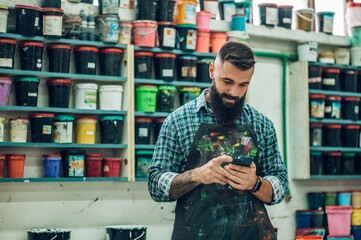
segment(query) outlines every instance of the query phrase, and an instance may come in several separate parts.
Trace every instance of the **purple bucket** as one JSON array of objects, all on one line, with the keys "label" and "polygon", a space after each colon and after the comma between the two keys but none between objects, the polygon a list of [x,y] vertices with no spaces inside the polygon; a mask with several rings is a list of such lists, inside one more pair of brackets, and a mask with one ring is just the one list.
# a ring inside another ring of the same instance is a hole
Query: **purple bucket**
[{"label": "purple bucket", "polygon": [[9,103],[10,90],[12,82],[10,78],[0,77],[0,105],[8,105]]}]

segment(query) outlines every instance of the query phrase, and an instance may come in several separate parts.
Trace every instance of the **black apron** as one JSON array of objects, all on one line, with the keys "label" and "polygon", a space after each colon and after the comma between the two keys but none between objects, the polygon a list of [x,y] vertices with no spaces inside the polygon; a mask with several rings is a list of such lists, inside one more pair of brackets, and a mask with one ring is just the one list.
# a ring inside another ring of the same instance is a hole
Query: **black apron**
[{"label": "black apron", "polygon": [[[230,189],[228,185],[215,184],[201,184],[191,191],[179,198],[176,205],[174,229],[171,240],[275,240],[276,237],[274,229],[270,221],[265,207],[263,203],[247,191],[235,191]],[[232,157],[241,156],[254,158],[254,162],[258,167],[257,138],[251,126],[208,124],[202,123],[196,134],[194,141],[193,141],[184,171],[190,170],[196,168],[205,164],[213,158],[223,155],[227,155]],[[257,169],[257,175],[262,176],[258,171]]]}]

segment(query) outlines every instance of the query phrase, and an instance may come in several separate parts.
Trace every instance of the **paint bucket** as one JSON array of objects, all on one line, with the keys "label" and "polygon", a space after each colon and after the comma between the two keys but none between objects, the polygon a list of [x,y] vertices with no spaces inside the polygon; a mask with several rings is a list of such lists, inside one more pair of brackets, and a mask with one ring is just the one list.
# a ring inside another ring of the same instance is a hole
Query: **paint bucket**
[{"label": "paint bucket", "polygon": [[15,5],[16,15],[16,33],[27,36],[35,36],[36,34],[37,28],[39,24],[39,16],[40,8],[26,5],[17,5],[19,4]]},{"label": "paint bucket", "polygon": [[203,58],[197,60],[197,77],[196,82],[206,82],[210,83],[212,81],[209,76],[209,67],[210,63],[214,62],[214,59],[212,58]]},{"label": "paint bucket", "polygon": [[361,208],[361,191],[352,191],[351,198],[351,204],[353,208]]},{"label": "paint bucket", "polygon": [[178,57],[177,61],[178,73],[178,80],[181,81],[195,82],[197,78],[197,57],[184,55],[185,56],[182,56]]},{"label": "paint bucket", "polygon": [[323,140],[323,145],[326,146],[341,147],[341,125],[337,124],[332,124],[328,125],[324,125]]},{"label": "paint bucket", "polygon": [[210,49],[210,38],[211,34],[208,32],[202,32],[198,31],[197,36],[196,51],[199,52],[203,52],[208,53]]},{"label": "paint bucket", "polygon": [[250,1],[244,1],[240,2],[236,2],[236,13],[239,14],[245,14],[246,16],[246,23],[251,23],[253,22],[252,13],[252,2]]},{"label": "paint bucket", "polygon": [[225,33],[212,33],[211,36],[211,40],[212,44],[211,49],[212,49],[212,53],[218,53],[219,50],[227,40],[227,34]]},{"label": "paint bucket", "polygon": [[61,150],[62,162],[63,162],[62,167],[63,165],[63,176],[66,177],[84,177],[84,167],[85,151],[83,150]]},{"label": "paint bucket", "polygon": [[119,38],[119,17],[116,15],[99,15],[97,19],[99,32],[99,37],[101,41],[106,42],[113,43],[117,43]]},{"label": "paint bucket", "polygon": [[351,32],[352,37],[351,42],[352,40],[352,46],[356,47],[357,46],[361,46],[361,26],[356,26],[351,29],[352,32]]},{"label": "paint bucket", "polygon": [[345,119],[350,119],[356,121],[358,120],[359,108],[360,98],[354,97],[344,97],[343,99],[342,106],[341,111],[342,109],[342,118]]},{"label": "paint bucket", "polygon": [[76,119],[76,143],[79,144],[95,144],[95,139],[96,127],[97,119],[93,117],[81,117]]},{"label": "paint bucket", "polygon": [[156,96],[158,91],[157,86],[149,85],[140,85],[136,87],[136,111],[149,112],[155,112],[156,110]]},{"label": "paint bucket", "polygon": [[99,91],[99,105],[101,110],[108,110],[121,111],[122,109],[122,100],[123,86],[119,85],[103,85],[105,86],[100,86]]},{"label": "paint bucket", "polygon": [[196,12],[196,8],[198,4],[197,0],[178,0],[176,4],[176,13],[175,11],[176,20],[177,24],[196,24],[197,13]]},{"label": "paint bucket", "polygon": [[311,192],[307,193],[308,204],[310,209],[313,210],[319,210],[323,209],[324,203],[324,193],[322,192]]},{"label": "paint bucket", "polygon": [[335,13],[333,12],[319,12],[317,13],[318,19],[318,28],[319,32],[323,32],[327,34],[332,34],[333,32],[333,27],[334,17]]},{"label": "paint bucket", "polygon": [[[351,175],[355,174],[355,158],[356,154],[354,153],[347,153],[347,152],[342,154],[341,175]],[[349,201],[347,206],[351,205]],[[341,205],[340,202],[339,205]],[[358,143],[358,138],[357,141]]]},{"label": "paint bucket", "polygon": [[[310,128],[310,146],[322,146],[322,129],[323,125],[319,123],[311,123],[309,124]],[[311,156],[312,154],[314,152],[311,152]]]},{"label": "paint bucket", "polygon": [[343,79],[343,81],[341,83],[341,87],[342,91],[349,92],[357,92],[357,72],[353,70],[347,70],[342,72],[341,79]]},{"label": "paint bucket", "polygon": [[152,119],[146,118],[136,118],[135,121],[135,144],[150,144],[150,136],[152,124]]},{"label": "paint bucket", "polygon": [[220,16],[221,20],[230,21],[231,21],[232,15],[236,14],[236,8],[235,1],[233,0],[219,0],[219,8]]},{"label": "paint bucket", "polygon": [[234,31],[246,31],[246,15],[244,14],[239,14],[241,13],[232,15],[231,24],[231,30]]},{"label": "paint bucket", "polygon": [[8,177],[11,178],[23,178],[24,176],[24,164],[26,157],[26,155],[24,154],[7,154],[6,157],[7,163]]},{"label": "paint bucket", "polygon": [[[325,192],[324,195],[324,208],[326,208],[328,206],[336,206],[337,204],[337,192]],[[326,154],[328,153],[323,153]]]},{"label": "paint bucket", "polygon": [[183,105],[191,101],[192,101],[198,97],[201,93],[201,89],[198,87],[183,87],[179,89],[180,95],[180,101],[181,105]]},{"label": "paint bucket", "polygon": [[75,119],[73,116],[64,115],[60,115],[54,118],[54,130],[53,135],[54,143],[72,143],[73,141],[73,123]]},{"label": "paint bucket", "polygon": [[3,38],[0,38],[0,68],[11,69],[15,68],[14,67],[14,57],[16,45],[17,44],[15,40]]},{"label": "paint bucket", "polygon": [[43,113],[41,114],[33,114],[29,116],[30,120],[32,142],[36,142],[51,143],[53,142],[53,130],[54,118],[54,114]]},{"label": "paint bucket", "polygon": [[160,86],[158,87],[157,102],[156,111],[159,112],[170,112],[174,111],[175,107],[174,103],[175,97],[175,95],[177,91],[176,87],[172,86]]},{"label": "paint bucket", "polygon": [[329,68],[331,69],[324,69],[322,72],[322,89],[325,90],[341,91],[340,80],[340,75],[341,71],[338,69],[333,69]]},{"label": "paint bucket", "polygon": [[130,45],[131,43],[132,34],[132,30],[133,26],[131,22],[119,22],[119,32],[118,43],[121,44],[126,44]]},{"label": "paint bucket", "polygon": [[171,81],[175,80],[175,72],[176,58],[176,54],[168,53],[160,53],[155,55],[155,74],[157,79],[160,79],[166,81]]},{"label": "paint bucket", "polygon": [[37,78],[32,78],[28,77],[30,78],[22,78],[16,79],[15,83],[16,101],[17,105],[20,106],[37,106],[38,94],[38,88],[40,80]]},{"label": "paint bucket", "polygon": [[99,9],[100,14],[107,14],[118,15],[119,4],[119,0],[99,0]]},{"label": "paint bucket", "polygon": [[341,117],[341,97],[339,96],[328,96],[326,97],[325,106],[325,118],[333,118],[340,119]]},{"label": "paint bucket", "polygon": [[298,57],[299,61],[309,61],[316,62],[318,54],[317,55],[318,44],[315,42],[306,42],[298,44],[297,50],[298,48]]},{"label": "paint bucket", "polygon": [[60,176],[60,169],[61,155],[43,155],[44,159],[44,177],[47,178],[59,178]]},{"label": "paint bucket", "polygon": [[153,122],[154,124],[153,123],[154,127],[154,137],[155,141],[157,141],[161,128],[165,120],[165,118],[160,118],[162,119],[157,119]]},{"label": "paint bucket", "polygon": [[72,48],[70,45],[62,44],[52,44],[54,45],[47,46],[48,62],[49,72],[54,72],[69,73],[69,70],[70,56]]},{"label": "paint bucket", "polygon": [[210,30],[210,25],[211,13],[207,11],[201,11],[197,12],[197,19],[198,31],[207,32],[211,31]]},{"label": "paint bucket", "polygon": [[10,119],[10,142],[27,142],[27,133],[29,120],[24,118],[16,118],[14,119]]},{"label": "paint bucket", "polygon": [[339,48],[335,50],[335,60],[336,64],[345,65],[349,65],[350,61],[350,49],[346,48]]},{"label": "paint bucket", "polygon": [[352,47],[351,50],[351,64],[354,66],[361,66],[361,47]]},{"label": "paint bucket", "polygon": [[41,0],[41,7],[44,8],[56,8],[60,9],[61,7],[61,0]]},{"label": "paint bucket", "polygon": [[311,226],[311,210],[296,210],[296,223],[298,228],[310,228]]},{"label": "paint bucket", "polygon": [[123,124],[124,118],[121,116],[104,116],[100,118],[99,123],[100,129],[101,143],[119,144],[121,142],[122,136]]},{"label": "paint bucket", "polygon": [[172,22],[158,22],[158,31],[159,47],[162,48],[174,49],[176,45],[176,24]]},{"label": "paint bucket", "polygon": [[155,47],[155,43],[157,26],[157,22],[148,20],[139,20],[133,22],[134,32],[134,44],[135,46],[148,47]]},{"label": "paint bucket", "polygon": [[151,79],[152,75],[153,63],[153,58],[154,54],[150,52],[135,52],[134,55],[134,62],[135,78]]},{"label": "paint bucket", "polygon": [[4,8],[1,7],[0,10],[0,21],[2,24],[0,26],[0,33],[6,33],[7,31],[7,21],[9,13],[8,9]]},{"label": "paint bucket", "polygon": [[4,124],[5,118],[1,117],[0,118],[0,142],[4,142]]},{"label": "paint bucket", "polygon": [[113,240],[120,240],[118,239],[127,240],[146,240],[146,232],[147,228],[146,226],[134,225],[119,225],[117,226],[107,226],[106,229],[106,239]]},{"label": "paint bucket", "polygon": [[75,52],[76,72],[78,74],[83,74],[96,75],[96,67],[97,63],[98,53],[99,50],[95,47],[91,47],[83,46],[84,47],[79,47],[75,48],[74,52]]},{"label": "paint bucket", "polygon": [[327,206],[326,209],[329,231],[329,235],[338,237],[347,236],[350,234],[351,226],[351,219],[352,207],[350,206]]},{"label": "paint bucket", "polygon": [[[324,153],[324,174],[327,175],[340,175],[341,171],[341,159],[342,153],[338,152],[326,152],[328,153]],[[329,196],[326,192],[325,200],[326,198],[325,202],[328,204],[325,206],[332,206],[336,205],[336,200],[334,202],[335,203],[327,203],[329,198]],[[336,198],[336,196],[334,196],[334,199],[337,199]],[[333,195],[332,198],[333,199]]]},{"label": "paint bucket", "polygon": [[[337,192],[337,202],[339,206],[350,206],[351,204],[351,192],[349,191],[345,191],[341,192]],[[343,154],[343,155],[344,156],[346,153]]]},{"label": "paint bucket", "polygon": [[283,6],[278,6],[278,17],[277,26],[282,27],[289,29],[291,29],[292,25],[292,14],[293,6],[287,5],[281,5]]},{"label": "paint bucket", "polygon": [[71,80],[67,79],[52,79],[54,80],[49,80],[47,81],[49,97],[49,106],[52,107],[68,108],[69,107],[70,93],[72,82]]},{"label": "paint bucket", "polygon": [[320,152],[311,152],[310,155],[310,174],[313,175],[321,175],[322,173],[322,168],[323,162],[322,153]]},{"label": "paint bucket", "polygon": [[100,64],[99,62],[100,68],[100,74],[102,75],[115,76],[120,76],[120,72],[122,63],[123,54],[123,50],[119,48],[101,48],[99,52],[99,56]]},{"label": "paint bucket", "polygon": [[143,178],[147,178],[148,176],[148,167],[150,162],[151,162],[153,154],[153,151],[137,151],[135,152],[136,158],[136,177]]},{"label": "paint bucket", "polygon": [[138,0],[137,3],[137,19],[140,20],[149,20],[156,21],[157,0]]},{"label": "paint bucket", "polygon": [[27,231],[28,240],[36,240],[47,239],[66,240],[70,240],[71,231],[70,230],[54,229],[32,229]]},{"label": "paint bucket", "polygon": [[317,89],[321,90],[322,88],[322,80],[321,76],[322,74],[322,70],[320,66],[309,66],[308,71],[309,89]]},{"label": "paint bucket", "polygon": [[102,171],[102,164],[103,156],[100,154],[86,154],[85,157],[86,173],[86,177],[101,177]]},{"label": "paint bucket", "polygon": [[314,228],[323,227],[324,211],[325,210],[313,210],[311,213],[311,227]]},{"label": "paint bucket", "polygon": [[329,51],[330,52],[320,52],[318,55],[318,61],[321,63],[335,64],[335,62],[334,53]]},{"label": "paint bucket", "polygon": [[359,141],[358,143],[359,138],[359,134],[360,126],[358,125],[344,125],[342,129],[342,146],[345,147],[353,147],[357,148],[359,145]]},{"label": "paint bucket", "polygon": [[4,178],[4,171],[5,163],[6,155],[4,154],[0,154],[0,178]]},{"label": "paint bucket", "polygon": [[277,6],[276,4],[268,3],[260,3],[262,4],[258,4],[260,16],[260,24],[263,25],[273,27],[276,25],[277,21]]},{"label": "paint bucket", "polygon": [[354,240],[361,240],[361,227],[357,226],[352,226],[351,229],[351,234],[354,238]]},{"label": "paint bucket", "polygon": [[62,9],[50,8],[44,8],[43,10],[42,8],[43,28],[43,37],[60,38],[62,35],[62,28],[64,11]]},{"label": "paint bucket", "polygon": [[157,3],[157,11],[156,18],[158,22],[174,22],[174,10],[176,2],[175,0],[158,0]]},{"label": "paint bucket", "polygon": [[0,78],[0,105],[8,105],[9,103],[10,91],[12,82],[11,78],[1,77]]},{"label": "paint bucket", "polygon": [[104,158],[103,163],[103,176],[106,177],[119,177],[120,170],[121,158]]},{"label": "paint bucket", "polygon": [[178,33],[177,40],[177,48],[181,49],[183,51],[193,51],[196,49],[197,35],[197,25],[185,24],[178,24],[177,27],[177,35]]},{"label": "paint bucket", "polygon": [[310,117],[315,118],[324,118],[325,110],[324,112],[325,106],[325,102],[326,96],[321,94],[310,94],[309,97],[309,101],[310,107],[309,105],[310,113]]},{"label": "paint bucket", "polygon": [[310,8],[306,8],[308,9],[300,9],[296,11],[297,29],[299,29],[307,31],[314,31],[313,27],[314,17],[314,9]]},{"label": "paint bucket", "polygon": [[204,10],[207,11],[209,11],[211,14],[211,19],[216,19],[216,18],[218,11],[218,0],[205,0],[204,6]]},{"label": "paint bucket", "polygon": [[98,85],[96,84],[85,83],[81,84],[76,84],[74,88],[74,104],[75,108],[80,109],[97,109],[97,95]]}]

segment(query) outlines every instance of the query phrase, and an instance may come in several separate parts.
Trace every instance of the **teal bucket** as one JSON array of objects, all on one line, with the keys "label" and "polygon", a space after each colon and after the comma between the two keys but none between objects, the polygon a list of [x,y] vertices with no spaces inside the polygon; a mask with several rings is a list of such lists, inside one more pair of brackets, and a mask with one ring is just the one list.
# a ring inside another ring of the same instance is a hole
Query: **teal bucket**
[{"label": "teal bucket", "polygon": [[356,26],[358,27],[353,27],[352,30],[352,46],[361,46],[361,26]]}]

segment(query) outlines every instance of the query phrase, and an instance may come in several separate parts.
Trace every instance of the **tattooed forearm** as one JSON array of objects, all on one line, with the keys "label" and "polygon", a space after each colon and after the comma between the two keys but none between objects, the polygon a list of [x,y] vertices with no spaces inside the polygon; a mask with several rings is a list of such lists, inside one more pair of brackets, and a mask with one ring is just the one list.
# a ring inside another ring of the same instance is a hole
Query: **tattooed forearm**
[{"label": "tattooed forearm", "polygon": [[191,171],[187,171],[177,176],[173,181],[171,186],[170,195],[170,199],[175,200],[187,193],[196,187],[199,183],[192,181],[192,178],[193,170],[189,170]]}]

